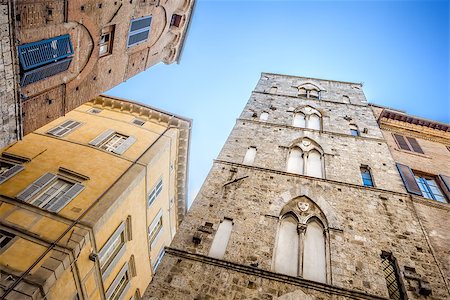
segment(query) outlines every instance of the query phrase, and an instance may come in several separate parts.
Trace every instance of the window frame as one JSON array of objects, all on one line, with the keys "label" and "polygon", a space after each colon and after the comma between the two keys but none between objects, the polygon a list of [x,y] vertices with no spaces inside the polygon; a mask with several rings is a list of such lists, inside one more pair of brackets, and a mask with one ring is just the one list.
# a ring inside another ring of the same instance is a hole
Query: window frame
[{"label": "window frame", "polygon": [[163,211],[164,210],[160,209],[156,216],[153,218],[152,222],[148,227],[148,233],[147,231],[148,240],[150,247],[150,249],[152,249],[160,237],[164,227],[163,218]]},{"label": "window frame", "polygon": [[[397,260],[393,255],[391,252],[383,251],[382,252],[380,256],[383,261],[382,260],[381,265],[383,268],[383,272],[386,282],[386,287],[388,291],[389,295],[389,297],[392,297],[390,292],[386,275],[385,269],[383,265],[384,261],[385,260],[389,262],[389,265],[393,270],[397,287],[399,294],[399,300],[403,300],[407,298],[405,298],[406,292],[403,283],[401,275],[399,266]],[[395,298],[391,298],[389,299],[393,299]]]},{"label": "window frame", "polygon": [[[113,49],[114,39],[115,25],[111,25],[102,29],[102,32],[100,36],[99,45],[99,57],[104,57],[112,54]],[[108,36],[108,40],[102,42],[102,38],[105,36]],[[102,53],[101,48],[102,50],[102,46],[106,46],[106,51]]]},{"label": "window frame", "polygon": [[0,159],[0,170],[1,170],[1,164],[4,164],[9,166],[10,167],[4,170],[4,171],[0,171],[0,180],[0,184],[2,184],[10,179],[20,172],[26,168],[23,165],[19,163],[15,163],[8,160]]},{"label": "window frame", "polygon": [[[82,125],[82,123],[78,121],[74,120],[67,120],[59,125],[47,131],[46,134],[48,134],[57,137],[61,137],[65,136],[69,134],[76,129]],[[65,130],[66,128],[68,131],[61,133],[61,132]],[[71,127],[73,124],[75,124],[75,126]],[[69,123],[68,125],[66,124]]]},{"label": "window frame", "polygon": [[[127,292],[131,285],[131,275],[129,271],[129,269],[128,262],[127,261],[118,273],[106,291],[105,294],[107,300],[114,300],[123,298],[122,296]],[[122,283],[121,279],[125,277],[126,278],[124,284],[120,285]],[[117,296],[113,299],[112,296]],[[123,286],[123,288],[120,287]]]},{"label": "window frame", "polygon": [[164,187],[163,183],[163,179],[161,176],[160,178],[157,182],[153,187],[147,198],[147,207],[150,207],[152,204],[157,198],[162,191],[163,187]]},{"label": "window frame", "polygon": [[[430,174],[412,170],[413,175],[420,190],[422,194],[421,196],[427,199],[436,201],[440,203],[448,204],[449,200],[441,184],[439,176],[435,176]],[[436,193],[432,189],[429,184],[428,180],[432,180],[435,184],[435,187],[439,190],[440,194],[439,196],[442,198],[442,201],[436,198]],[[424,190],[426,190],[425,192],[424,194]]]},{"label": "window frame", "polygon": [[[424,155],[425,153],[416,138],[402,135],[397,133],[392,133],[392,136],[397,146],[398,150],[402,151],[406,151]],[[398,140],[397,136],[401,138],[404,142],[406,147],[408,147],[408,149],[406,149],[401,146],[401,142]],[[415,146],[411,145],[411,140],[413,140],[415,144]],[[416,150],[420,150],[421,151],[416,151]]]},{"label": "window frame", "polygon": [[153,274],[155,274],[165,254],[165,250],[164,247],[162,247],[159,252],[152,267]]},{"label": "window frame", "polygon": [[[151,14],[150,16],[146,16],[130,20],[130,24],[127,37],[127,48],[129,48],[140,44],[145,42],[149,39],[151,31],[152,18]],[[139,34],[148,30],[148,34],[146,38],[137,42],[130,44],[130,38],[135,35]],[[145,19],[149,19],[150,21],[149,25],[132,31],[132,26],[134,23]]]},{"label": "window frame", "polygon": [[[127,230],[126,222],[122,222],[111,235],[102,247],[98,253],[98,260],[103,279],[107,277],[111,272],[126,251],[126,244],[129,239],[128,237]],[[114,246],[117,239],[120,239],[120,241],[114,249],[113,247],[113,251],[110,251],[111,247]],[[107,258],[102,265],[101,261],[103,257]],[[104,255],[109,254],[108,257]]]},{"label": "window frame", "polygon": [[[134,136],[123,134],[111,129],[107,129],[90,141],[89,144],[90,145],[102,150],[110,153],[114,153],[120,155],[124,154],[136,141],[136,139]],[[124,137],[124,139],[119,139],[123,141],[116,146],[109,148],[110,147],[103,148],[106,144],[110,142],[110,141],[117,136],[120,137]]]},{"label": "window frame", "polygon": [[[17,238],[17,235],[2,229],[0,229],[0,254],[7,250],[13,243]],[[1,237],[3,236],[4,238]]]},{"label": "window frame", "polygon": [[[363,186],[368,187],[375,187],[375,184],[371,169],[368,165],[361,165],[360,168],[361,177],[363,185]],[[368,174],[370,178],[371,185],[367,185],[364,176],[364,174]],[[368,172],[364,173],[363,173],[363,170]]]}]

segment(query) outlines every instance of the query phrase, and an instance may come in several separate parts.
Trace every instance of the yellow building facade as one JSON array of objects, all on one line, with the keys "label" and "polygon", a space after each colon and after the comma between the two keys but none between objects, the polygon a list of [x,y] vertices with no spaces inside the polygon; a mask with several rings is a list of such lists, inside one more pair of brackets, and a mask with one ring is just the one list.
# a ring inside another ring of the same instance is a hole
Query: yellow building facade
[{"label": "yellow building facade", "polygon": [[188,157],[191,120],[140,104],[107,96],[100,96],[26,136],[23,140],[1,150],[0,166],[0,296],[4,299],[138,299],[151,280],[164,253],[164,246],[169,245],[186,211]]}]

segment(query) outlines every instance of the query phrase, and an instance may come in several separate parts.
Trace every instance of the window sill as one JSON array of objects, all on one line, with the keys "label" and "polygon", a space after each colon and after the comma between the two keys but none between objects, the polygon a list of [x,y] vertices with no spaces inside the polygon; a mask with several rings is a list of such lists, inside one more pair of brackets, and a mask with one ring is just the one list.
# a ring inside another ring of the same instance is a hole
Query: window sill
[{"label": "window sill", "polygon": [[429,199],[424,197],[415,195],[411,195],[413,202],[429,206],[436,208],[443,209],[450,211],[450,204],[448,203],[443,203],[436,200]]},{"label": "window sill", "polygon": [[432,159],[431,157],[424,154],[419,153],[411,151],[401,149],[397,148],[394,148],[394,150],[400,152],[409,154],[417,156],[428,159]]}]

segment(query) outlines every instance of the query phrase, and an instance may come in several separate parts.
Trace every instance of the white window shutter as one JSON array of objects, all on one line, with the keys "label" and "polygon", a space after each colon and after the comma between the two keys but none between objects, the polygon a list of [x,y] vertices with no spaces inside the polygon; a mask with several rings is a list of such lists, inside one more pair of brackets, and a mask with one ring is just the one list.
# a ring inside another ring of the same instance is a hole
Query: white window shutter
[{"label": "white window shutter", "polygon": [[16,174],[24,169],[25,168],[21,165],[15,165],[1,175],[0,176],[0,184],[4,182]]},{"label": "white window shutter", "polygon": [[60,197],[51,201],[50,202],[49,204],[44,207],[46,210],[54,212],[58,212],[65,206],[82,191],[85,187],[83,185],[76,183],[66,192]]},{"label": "white window shutter", "polygon": [[115,131],[110,129],[108,129],[98,136],[91,141],[90,140],[89,144],[94,146],[98,146],[106,139],[113,134],[114,134]]},{"label": "white window shutter", "polygon": [[119,146],[114,150],[113,151],[114,153],[119,154],[123,154],[136,140],[136,138],[132,136],[130,136]]},{"label": "white window shutter", "polygon": [[48,184],[56,178],[56,175],[50,173],[46,173],[31,184],[24,190],[15,197],[21,201],[25,201],[29,199]]}]

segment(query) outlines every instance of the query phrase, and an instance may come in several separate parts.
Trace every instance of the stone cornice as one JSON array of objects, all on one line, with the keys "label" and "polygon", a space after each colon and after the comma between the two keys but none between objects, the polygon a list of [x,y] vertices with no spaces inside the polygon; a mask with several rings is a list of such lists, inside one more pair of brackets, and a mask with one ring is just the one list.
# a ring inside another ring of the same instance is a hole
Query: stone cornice
[{"label": "stone cornice", "polygon": [[165,253],[176,257],[198,262],[222,268],[249,275],[257,276],[263,278],[276,281],[322,292],[328,294],[347,297],[355,299],[385,300],[387,298],[358,291],[343,288],[318,282],[308,280],[301,278],[277,273],[257,268],[219,259],[214,258],[199,254],[190,253],[186,251],[170,247],[165,247]]},{"label": "stone cornice", "polygon": [[270,76],[285,77],[302,79],[309,80],[313,80],[325,82],[334,82],[346,84],[357,85],[362,87],[364,85],[361,83],[352,82],[335,80],[317,78],[311,77],[305,77],[301,76],[287,75],[275,73],[262,72],[261,75],[262,76]]},{"label": "stone cornice", "polygon": [[244,165],[244,164],[227,161],[223,160],[216,159],[212,162],[235,166],[243,168],[252,169],[258,171],[267,172],[293,177],[303,178],[311,180],[325,182],[340,185],[372,192],[388,193],[399,196],[408,196],[408,194],[399,192],[382,189],[374,187],[368,187],[360,185],[332,180],[304,175],[297,174],[283,171],[254,166]]},{"label": "stone cornice", "polygon": [[360,136],[353,136],[349,134],[340,133],[328,131],[311,129],[309,128],[302,128],[284,124],[279,124],[271,122],[256,120],[244,118],[238,118],[237,121],[242,121],[249,122],[262,125],[267,125],[276,127],[287,128],[293,130],[297,130],[313,132],[326,134],[328,135],[339,136],[349,138],[359,139],[366,140],[371,140],[373,141],[386,143],[386,142],[383,138],[379,138]]}]

